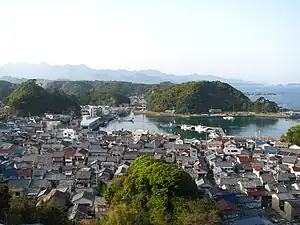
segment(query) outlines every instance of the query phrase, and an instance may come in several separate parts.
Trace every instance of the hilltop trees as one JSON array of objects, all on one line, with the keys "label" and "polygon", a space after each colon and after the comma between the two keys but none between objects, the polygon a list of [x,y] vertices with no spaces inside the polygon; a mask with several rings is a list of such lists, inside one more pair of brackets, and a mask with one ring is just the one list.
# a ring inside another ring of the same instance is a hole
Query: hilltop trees
[{"label": "hilltop trees", "polygon": [[[194,224],[193,221],[205,219],[202,224],[217,224],[218,220],[218,214],[214,202],[205,199],[201,199],[194,181],[189,175],[175,165],[156,160],[150,157],[139,157],[133,163],[125,175],[114,178],[105,191],[104,195],[107,201],[113,206],[107,217],[102,220],[101,224],[117,225],[130,224],[141,224],[140,222],[126,223],[109,223],[109,221],[120,221],[115,217],[118,217],[120,211],[132,221],[137,221],[133,218],[144,218],[142,224],[162,225],[166,224],[183,225]],[[128,207],[133,211],[127,211]]]},{"label": "hilltop trees", "polygon": [[274,113],[279,111],[279,107],[275,102],[271,101],[268,100],[263,97],[260,97],[254,102],[252,108],[254,112],[261,113],[267,112]]}]

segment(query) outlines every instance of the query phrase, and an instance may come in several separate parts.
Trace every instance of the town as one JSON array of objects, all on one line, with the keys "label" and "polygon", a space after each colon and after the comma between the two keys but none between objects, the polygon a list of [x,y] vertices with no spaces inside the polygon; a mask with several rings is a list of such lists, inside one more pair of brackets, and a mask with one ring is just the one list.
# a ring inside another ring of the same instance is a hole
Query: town
[{"label": "town", "polygon": [[[299,180],[300,172],[300,146],[265,137],[238,137],[222,135],[216,135],[205,140],[185,139],[175,134],[160,134],[142,130],[130,131],[123,130],[112,132],[96,129],[102,120],[98,117],[92,118],[88,115],[94,114],[93,107],[82,109],[83,119],[79,120],[66,116],[46,115],[42,117],[29,117],[23,118],[9,117],[7,121],[0,126],[0,150],[1,182],[8,185],[10,191],[15,197],[24,195],[40,204],[46,201],[52,200],[69,212],[69,219],[73,221],[83,221],[101,217],[107,213],[109,205],[102,195],[100,186],[107,186],[115,176],[122,176],[127,170],[135,159],[141,156],[149,156],[177,165],[189,174],[194,180],[199,190],[206,196],[214,200],[220,212],[224,224],[291,224],[300,222],[300,184]],[[115,119],[115,116],[106,116],[107,121]]]}]

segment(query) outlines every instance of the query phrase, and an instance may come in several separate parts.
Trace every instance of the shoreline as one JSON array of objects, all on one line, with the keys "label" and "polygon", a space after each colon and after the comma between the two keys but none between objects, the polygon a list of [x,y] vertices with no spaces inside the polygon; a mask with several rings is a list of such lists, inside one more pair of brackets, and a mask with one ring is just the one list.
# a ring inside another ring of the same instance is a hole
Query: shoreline
[{"label": "shoreline", "polygon": [[178,117],[187,118],[199,117],[206,118],[220,118],[227,115],[231,115],[237,117],[258,117],[265,118],[263,117],[270,118],[283,118],[288,119],[289,117],[280,113],[263,113],[247,112],[225,113],[211,114],[213,115],[205,114],[188,114],[190,115],[183,114],[179,114],[167,112],[158,112],[137,110],[133,110],[134,113],[138,115],[143,115],[159,117],[162,116]]}]

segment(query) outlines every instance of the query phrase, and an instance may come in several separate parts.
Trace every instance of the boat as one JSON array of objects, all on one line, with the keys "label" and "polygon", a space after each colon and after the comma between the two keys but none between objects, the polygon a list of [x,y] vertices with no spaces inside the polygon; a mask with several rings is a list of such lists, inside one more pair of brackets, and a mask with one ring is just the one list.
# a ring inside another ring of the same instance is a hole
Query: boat
[{"label": "boat", "polygon": [[173,129],[177,127],[175,124],[171,123],[167,124],[169,125],[160,125],[159,127],[167,129]]},{"label": "boat", "polygon": [[216,132],[212,132],[207,136],[212,139],[216,139],[220,137],[219,136]]},{"label": "boat", "polygon": [[224,116],[223,119],[226,120],[233,120],[236,119],[232,116]]},{"label": "boat", "polygon": [[209,129],[201,125],[199,125],[195,127],[195,131],[197,131],[199,133],[207,132],[207,129]]},{"label": "boat", "polygon": [[195,131],[195,126],[189,125],[183,125],[179,128],[181,128],[181,130],[188,131]]}]

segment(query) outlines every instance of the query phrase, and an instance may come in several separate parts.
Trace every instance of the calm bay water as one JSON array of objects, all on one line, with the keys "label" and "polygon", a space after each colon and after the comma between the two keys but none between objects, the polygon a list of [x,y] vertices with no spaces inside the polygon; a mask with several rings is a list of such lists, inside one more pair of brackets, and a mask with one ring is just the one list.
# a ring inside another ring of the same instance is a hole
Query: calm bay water
[{"label": "calm bay water", "polygon": [[179,133],[185,138],[200,137],[204,137],[195,132],[186,131],[188,132],[181,131],[179,128],[169,130],[165,128],[161,128],[160,125],[166,125],[170,123],[183,124],[200,125],[218,127],[222,127],[227,135],[248,136],[254,136],[259,133],[263,136],[280,136],[286,132],[292,125],[300,124],[298,120],[291,120],[272,118],[241,117],[237,117],[232,121],[224,120],[221,118],[199,118],[195,117],[191,118],[171,117],[151,117],[143,115],[136,115],[132,114],[129,118],[133,118],[135,122],[125,122],[113,121],[105,128],[102,130],[110,131],[119,130],[123,129],[132,131],[135,130],[140,129],[158,132]]}]

